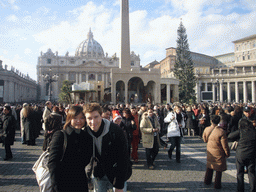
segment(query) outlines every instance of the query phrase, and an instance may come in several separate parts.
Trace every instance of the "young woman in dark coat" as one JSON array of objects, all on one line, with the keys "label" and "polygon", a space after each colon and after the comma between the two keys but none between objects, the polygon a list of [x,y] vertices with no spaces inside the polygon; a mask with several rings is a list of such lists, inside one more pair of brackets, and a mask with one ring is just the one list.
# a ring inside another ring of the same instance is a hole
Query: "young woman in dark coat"
[{"label": "young woman in dark coat", "polygon": [[[67,115],[66,123],[63,128],[67,135],[67,146],[65,151],[64,156],[63,155],[64,133],[59,130],[54,133],[50,145],[50,149],[49,160],[48,165],[51,177],[52,183],[52,191],[61,192],[66,191],[68,192],[73,191],[78,192],[82,191],[84,192],[88,191],[88,185],[87,178],[85,172],[85,166],[90,162],[89,149],[90,151],[88,140],[88,133],[82,130],[85,126],[86,119],[83,113],[83,108],[80,106],[72,106]],[[62,162],[60,160],[63,156]]]},{"label": "young woman in dark coat", "polygon": [[198,117],[199,122],[198,124],[199,136],[202,138],[203,133],[205,128],[209,126],[210,126],[211,122],[210,124],[210,118],[208,114],[207,114],[205,109],[201,109],[201,111]]},{"label": "young woman in dark coat", "polygon": [[23,112],[22,121],[24,126],[24,130],[23,139],[26,143],[28,145],[35,145],[35,141],[38,135],[36,134],[38,134],[36,130],[37,128],[35,119],[35,115],[34,110],[33,110],[31,105],[27,105],[29,106],[26,106],[22,112]]},{"label": "young woman in dark coat", "polygon": [[187,110],[186,113],[187,118],[186,123],[186,127],[188,132],[188,136],[191,136],[191,131],[192,133],[192,135],[195,136],[195,129],[194,131],[195,125],[195,115],[190,106],[185,110]]},{"label": "young woman in dark coat", "polygon": [[5,152],[6,156],[5,156],[4,160],[8,160],[13,158],[10,146],[14,144],[15,130],[16,125],[16,121],[13,115],[12,114],[11,107],[9,106],[4,106],[3,111],[2,121],[1,124],[0,135],[3,141],[3,146],[5,146]]},{"label": "young woman in dark coat", "polygon": [[122,112],[123,116],[122,122],[125,126],[127,130],[128,144],[129,156],[131,152],[131,144],[133,137],[133,131],[137,129],[134,119],[134,117],[133,117],[129,108],[125,108]]}]

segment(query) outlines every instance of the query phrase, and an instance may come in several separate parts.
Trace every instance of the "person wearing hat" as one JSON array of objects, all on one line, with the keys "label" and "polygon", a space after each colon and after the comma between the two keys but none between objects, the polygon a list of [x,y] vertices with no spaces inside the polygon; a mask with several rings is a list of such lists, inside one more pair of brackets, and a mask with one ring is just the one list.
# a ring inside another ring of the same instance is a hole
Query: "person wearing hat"
[{"label": "person wearing hat", "polygon": [[45,123],[44,123],[49,115],[51,114],[52,105],[51,101],[48,101],[44,104],[46,105],[43,113],[43,117],[42,117],[44,122],[43,123],[43,130],[45,131],[46,130],[45,125]]}]

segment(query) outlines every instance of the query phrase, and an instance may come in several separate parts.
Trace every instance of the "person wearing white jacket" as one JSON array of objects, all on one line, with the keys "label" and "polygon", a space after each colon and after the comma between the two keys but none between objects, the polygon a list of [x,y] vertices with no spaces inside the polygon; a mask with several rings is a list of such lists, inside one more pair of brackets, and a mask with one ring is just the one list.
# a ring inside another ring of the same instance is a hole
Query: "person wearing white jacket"
[{"label": "person wearing white jacket", "polygon": [[168,113],[164,120],[165,123],[169,123],[167,131],[167,136],[171,144],[170,148],[168,151],[168,155],[171,160],[172,158],[172,153],[175,147],[176,147],[176,162],[179,163],[180,163],[180,154],[181,152],[180,147],[181,139],[183,136],[183,130],[185,127],[185,123],[183,114],[181,112],[181,108],[177,106],[175,106],[174,109],[174,111]]}]

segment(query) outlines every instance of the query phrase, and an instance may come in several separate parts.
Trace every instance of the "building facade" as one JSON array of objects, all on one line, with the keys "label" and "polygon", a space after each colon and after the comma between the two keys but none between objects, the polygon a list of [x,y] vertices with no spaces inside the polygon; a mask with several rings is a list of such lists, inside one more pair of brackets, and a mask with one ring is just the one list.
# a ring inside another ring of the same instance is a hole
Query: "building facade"
[{"label": "building facade", "polygon": [[36,82],[27,75],[25,75],[16,70],[12,67],[11,66],[11,70],[8,70],[6,64],[3,69],[3,65],[1,59],[0,62],[0,103],[19,103],[36,101],[37,99],[37,86]]},{"label": "building facade", "polygon": [[[93,101],[103,103],[109,102],[114,104],[119,103],[157,103],[174,101],[178,101],[178,82],[176,79],[170,78],[161,79],[160,70],[158,69],[146,68],[141,68],[139,55],[135,55],[134,51],[130,52],[129,17],[129,7],[128,0],[122,0],[120,6],[121,4],[121,52],[120,59],[114,54],[113,56],[109,57],[107,53],[105,55],[102,47],[93,37],[91,30],[89,32],[86,40],[79,44],[74,56],[69,56],[68,51],[65,56],[59,56],[58,52],[54,53],[49,49],[46,53],[42,53],[38,60],[37,70],[38,80],[41,89],[40,100],[47,100],[50,98],[57,101],[63,81],[66,80],[70,81],[73,85],[73,101],[76,102],[80,101],[87,102],[91,102]],[[55,82],[51,81],[52,77],[56,77],[57,75],[59,79]],[[163,86],[165,91],[161,91]],[[47,75],[48,79],[45,78]]]}]

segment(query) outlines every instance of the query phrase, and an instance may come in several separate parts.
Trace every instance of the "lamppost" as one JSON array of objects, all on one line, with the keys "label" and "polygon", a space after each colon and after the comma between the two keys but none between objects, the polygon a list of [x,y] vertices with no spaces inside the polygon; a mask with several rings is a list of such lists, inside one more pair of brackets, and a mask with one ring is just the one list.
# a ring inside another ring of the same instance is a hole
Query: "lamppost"
[{"label": "lamppost", "polygon": [[211,80],[212,84],[214,84],[217,88],[217,102],[220,102],[220,84],[221,82],[222,84],[224,80],[223,78],[220,83],[220,81],[218,78],[218,76],[215,81],[212,79]]},{"label": "lamppost", "polygon": [[52,84],[53,82],[57,82],[58,81],[58,77],[60,77],[56,74],[52,75],[52,71],[50,67],[49,72],[49,74],[46,74],[42,75],[43,81],[47,83],[48,83],[49,86],[48,99],[50,102],[52,98]]}]

